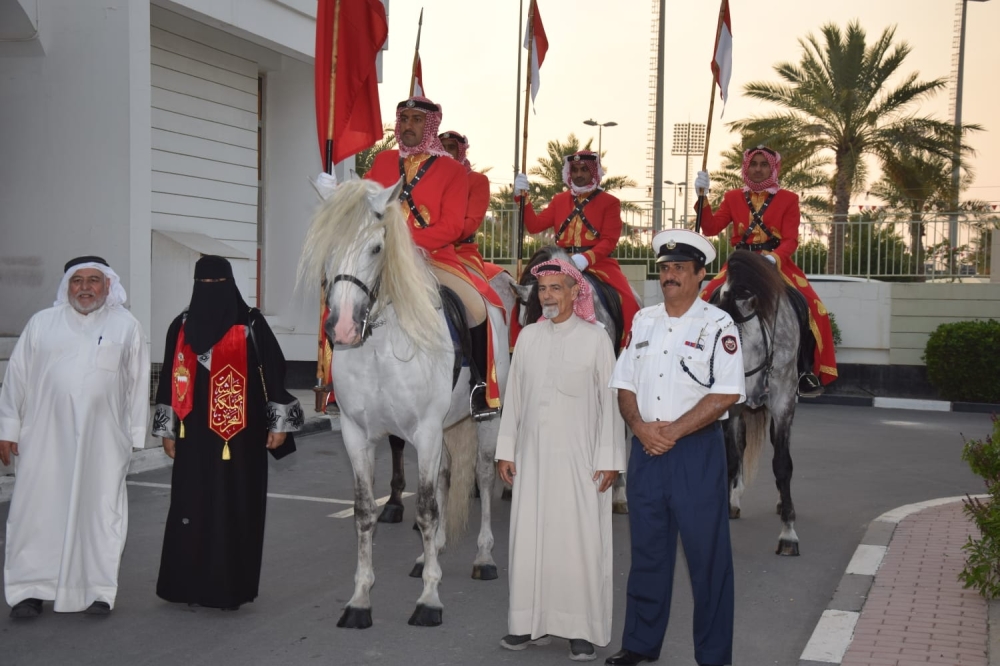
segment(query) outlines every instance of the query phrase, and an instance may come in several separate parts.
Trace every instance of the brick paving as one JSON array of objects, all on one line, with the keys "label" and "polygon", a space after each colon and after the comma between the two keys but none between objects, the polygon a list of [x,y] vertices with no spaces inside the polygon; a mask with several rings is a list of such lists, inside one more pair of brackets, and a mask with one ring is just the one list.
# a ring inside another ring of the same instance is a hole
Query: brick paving
[{"label": "brick paving", "polygon": [[988,627],[987,622],[987,603],[974,589],[964,589],[957,576],[964,566],[963,546],[976,529],[963,513],[961,501],[923,510],[904,519],[898,524],[858,620],[852,642],[841,662],[841,666],[913,666],[920,664],[959,666],[987,666]]}]

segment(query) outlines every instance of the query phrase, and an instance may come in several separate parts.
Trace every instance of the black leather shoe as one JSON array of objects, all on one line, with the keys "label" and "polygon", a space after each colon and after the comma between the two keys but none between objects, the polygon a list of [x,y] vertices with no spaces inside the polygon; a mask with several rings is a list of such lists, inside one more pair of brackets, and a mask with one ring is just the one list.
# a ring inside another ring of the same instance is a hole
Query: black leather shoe
[{"label": "black leather shoe", "polygon": [[651,662],[656,660],[653,658],[627,649],[623,649],[604,660],[607,665],[614,666],[630,666],[644,662]]},{"label": "black leather shoe", "polygon": [[824,388],[814,373],[805,373],[799,377],[798,386],[798,394],[800,397],[809,398],[817,397],[823,394]]},{"label": "black leather shoe", "polygon": [[23,619],[38,617],[42,612],[42,600],[34,598],[29,598],[21,601],[14,605],[10,613],[10,618]]},{"label": "black leather shoe", "polygon": [[96,616],[107,616],[111,614],[111,607],[107,602],[101,601],[95,601],[83,612],[86,614]]}]

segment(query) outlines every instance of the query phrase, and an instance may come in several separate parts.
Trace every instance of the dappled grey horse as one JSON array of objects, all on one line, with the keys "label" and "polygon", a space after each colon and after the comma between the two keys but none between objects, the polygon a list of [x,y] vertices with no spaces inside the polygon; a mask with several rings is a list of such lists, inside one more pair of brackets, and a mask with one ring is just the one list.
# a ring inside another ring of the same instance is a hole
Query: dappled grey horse
[{"label": "dappled grey horse", "polygon": [[726,283],[719,289],[717,305],[733,318],[739,328],[746,380],[746,402],[731,409],[725,428],[730,487],[730,518],[740,518],[740,502],[745,486],[753,477],[763,446],[769,435],[773,446],[772,467],[779,495],[777,510],[782,526],[776,553],[780,555],[799,555],[799,539],[794,529],[795,513],[790,491],[793,467],[790,452],[790,434],[795,411],[798,379],[797,361],[800,338],[799,318],[789,299],[788,288],[777,269],[763,257],[747,250],[737,250],[728,258]]},{"label": "dappled grey horse", "polygon": [[[436,626],[442,623],[443,609],[438,590],[442,574],[438,556],[456,527],[464,525],[470,500],[473,473],[463,473],[476,467],[481,487],[492,487],[497,426],[488,421],[473,428],[470,413],[468,368],[462,368],[456,379],[456,350],[442,307],[443,298],[434,277],[412,239],[398,201],[401,183],[386,189],[370,180],[344,182],[319,209],[307,234],[299,267],[299,284],[328,284],[325,296],[330,313],[324,328],[333,345],[333,382],[341,412],[342,437],[353,468],[358,557],[354,592],[339,620],[338,627],[366,628],[372,625],[370,590],[374,582],[372,551],[377,508],[374,491],[374,447],[391,433],[414,445],[418,455],[417,520],[424,549],[416,564],[424,587],[408,623],[420,626]],[[488,515],[484,515],[475,566],[496,568],[491,552],[494,543]],[[508,365],[497,366],[498,383],[503,391]],[[490,460],[489,466],[474,465],[476,458]],[[479,434],[464,437],[463,428]]]}]

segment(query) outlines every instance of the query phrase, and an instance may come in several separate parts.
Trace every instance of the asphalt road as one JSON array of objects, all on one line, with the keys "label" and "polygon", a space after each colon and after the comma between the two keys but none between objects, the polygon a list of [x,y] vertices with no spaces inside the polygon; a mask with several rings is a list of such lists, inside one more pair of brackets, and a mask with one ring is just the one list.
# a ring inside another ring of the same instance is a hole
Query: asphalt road
[{"label": "asphalt road", "polygon": [[[420,545],[410,526],[414,511],[411,496],[403,525],[380,525],[375,540],[376,583],[373,592],[374,627],[363,631],[338,629],[334,625],[352,592],[356,550],[353,518],[330,517],[351,505],[278,498],[269,501],[262,581],[259,599],[234,613],[165,603],[154,595],[168,495],[169,469],[129,477],[130,524],[116,609],[108,619],[52,612],[49,605],[40,619],[26,622],[0,618],[0,664],[129,664],[242,665],[301,664],[560,664],[568,661],[565,641],[520,652],[504,651],[497,643],[506,632],[508,503],[498,501],[493,520],[500,580],[483,582],[470,579],[475,547],[475,527],[443,556],[444,625],[436,628],[414,628],[406,624],[422,585],[407,575]],[[963,437],[980,438],[991,430],[987,415],[801,405],[793,428],[792,451],[795,468],[792,487],[802,556],[794,559],[774,556],[780,525],[774,510],[776,494],[765,460],[745,496],[742,519],[731,522],[736,578],[735,663],[744,665],[795,664],[869,522],[888,509],[922,500],[981,492],[982,486],[959,458]],[[302,438],[298,453],[271,466],[270,492],[297,496],[345,500],[352,498],[350,466],[337,433]],[[672,614],[660,665],[693,666],[690,588],[680,555]],[[629,557],[628,519],[615,517],[615,608],[612,644],[598,651],[599,660],[619,649]],[[387,445],[377,453],[380,496],[388,492],[389,453]],[[415,482],[415,458],[408,448],[408,479]],[[6,520],[7,504],[2,504],[0,518]]]}]

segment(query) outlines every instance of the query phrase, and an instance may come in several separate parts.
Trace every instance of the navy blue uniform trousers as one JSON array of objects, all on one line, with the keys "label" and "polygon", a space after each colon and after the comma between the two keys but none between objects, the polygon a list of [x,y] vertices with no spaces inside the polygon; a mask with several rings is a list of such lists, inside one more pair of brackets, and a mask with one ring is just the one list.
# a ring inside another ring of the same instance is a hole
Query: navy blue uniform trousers
[{"label": "navy blue uniform trousers", "polygon": [[693,634],[696,661],[700,664],[731,664],[734,617],[734,576],[729,529],[727,467],[724,440],[720,423],[680,439],[670,451],[657,457],[646,454],[638,438],[634,437],[628,466],[627,493],[631,538],[631,565],[627,589],[627,605],[622,647],[655,658],[659,657],[669,619],[678,535],[681,539],[690,573],[694,601]]}]

